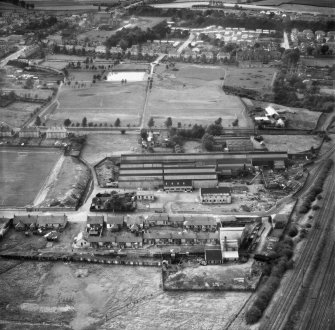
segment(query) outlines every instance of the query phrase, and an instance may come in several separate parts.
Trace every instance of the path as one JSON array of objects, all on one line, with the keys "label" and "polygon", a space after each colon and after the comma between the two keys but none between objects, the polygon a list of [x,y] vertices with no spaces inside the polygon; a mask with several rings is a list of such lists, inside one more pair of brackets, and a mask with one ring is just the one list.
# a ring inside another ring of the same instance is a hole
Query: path
[{"label": "path", "polygon": [[11,54],[4,59],[0,62],[0,68],[3,68],[6,64],[7,66],[8,61],[17,59],[18,57],[22,55],[22,54],[25,50],[27,47],[28,46],[23,46],[21,49],[16,52],[12,54]]},{"label": "path", "polygon": [[191,43],[195,37],[195,34],[191,33],[188,39],[179,47],[177,51],[179,55],[180,55],[185,48],[190,44],[188,43]]}]

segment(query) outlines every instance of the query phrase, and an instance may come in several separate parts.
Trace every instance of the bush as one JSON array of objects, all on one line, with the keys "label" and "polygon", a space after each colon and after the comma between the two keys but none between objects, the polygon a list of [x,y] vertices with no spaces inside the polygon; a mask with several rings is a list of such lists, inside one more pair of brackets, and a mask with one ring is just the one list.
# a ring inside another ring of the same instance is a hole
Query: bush
[{"label": "bush", "polygon": [[256,306],[252,306],[246,313],[246,320],[247,324],[253,324],[257,322],[261,317],[262,315],[262,311],[258,308]]},{"label": "bush", "polygon": [[316,204],[317,205],[313,205],[312,210],[319,210],[320,208],[320,206]]},{"label": "bush", "polygon": [[295,237],[298,233],[298,229],[295,225],[291,225],[289,229],[289,232],[288,233],[290,237]]}]

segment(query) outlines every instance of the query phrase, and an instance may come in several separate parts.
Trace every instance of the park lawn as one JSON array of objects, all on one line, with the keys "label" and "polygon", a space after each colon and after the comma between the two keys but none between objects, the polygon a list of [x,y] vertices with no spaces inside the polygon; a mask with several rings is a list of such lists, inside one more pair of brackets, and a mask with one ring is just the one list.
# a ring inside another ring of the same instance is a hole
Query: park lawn
[{"label": "park lawn", "polygon": [[154,77],[153,87],[148,98],[148,103],[145,115],[145,123],[147,123],[150,117],[154,118],[156,128],[162,126],[167,117],[171,117],[175,126],[180,122],[183,128],[196,124],[208,125],[221,116],[223,120],[223,126],[229,127],[236,118],[239,120],[239,127],[248,127],[248,122],[244,108],[239,98],[231,95],[227,95],[223,92],[221,87],[222,83],[220,79],[224,74],[224,69],[220,67],[180,64],[176,64],[178,71],[166,70],[161,68],[156,71],[161,71],[155,79]]},{"label": "park lawn", "polygon": [[270,90],[272,82],[276,69],[272,68],[238,68],[232,67],[228,68],[224,84],[227,86],[232,86],[244,88],[249,89],[254,89],[262,91]]},{"label": "park lawn", "polygon": [[1,206],[14,206],[21,207],[26,205],[32,203],[36,195],[42,186],[46,178],[54,166],[57,160],[60,156],[59,151],[54,149],[41,149],[37,150],[19,149],[12,148],[10,149],[0,149],[0,155],[1,159],[0,164],[0,200]]},{"label": "park lawn", "polygon": [[42,106],[38,103],[19,102],[15,102],[3,108],[0,107],[0,114],[1,122],[7,123],[7,124],[11,126],[18,127],[22,126],[30,117],[34,110]]},{"label": "park lawn", "polygon": [[69,118],[73,122],[80,123],[85,116],[88,122],[97,123],[105,123],[109,126],[114,123],[117,118],[120,118],[122,126],[137,126],[139,123],[139,117],[142,112],[145,98],[145,90],[146,82],[141,82],[122,84],[102,81],[95,84],[87,84],[82,89],[75,86],[66,86],[61,89],[58,100],[59,104],[58,109],[51,114],[48,120],[48,124],[59,124],[63,123],[65,119]]}]

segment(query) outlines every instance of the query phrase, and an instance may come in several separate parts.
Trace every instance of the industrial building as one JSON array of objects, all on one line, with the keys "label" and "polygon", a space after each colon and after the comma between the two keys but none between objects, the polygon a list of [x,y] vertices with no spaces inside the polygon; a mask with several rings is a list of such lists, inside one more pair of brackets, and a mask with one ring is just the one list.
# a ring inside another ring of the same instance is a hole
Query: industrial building
[{"label": "industrial building", "polygon": [[200,199],[201,203],[206,204],[227,204],[232,202],[231,193],[231,189],[228,187],[217,187],[213,188],[201,188],[199,193],[200,195]]},{"label": "industrial building", "polygon": [[242,170],[246,170],[254,166],[273,166],[275,161],[286,161],[288,157],[287,152],[231,152],[229,153],[205,153],[183,154],[178,153],[162,154],[127,154],[121,155],[120,167],[118,183],[120,188],[138,188],[157,189],[163,187],[167,191],[189,191],[195,188],[213,188],[217,186],[218,180],[218,175],[236,175]]}]

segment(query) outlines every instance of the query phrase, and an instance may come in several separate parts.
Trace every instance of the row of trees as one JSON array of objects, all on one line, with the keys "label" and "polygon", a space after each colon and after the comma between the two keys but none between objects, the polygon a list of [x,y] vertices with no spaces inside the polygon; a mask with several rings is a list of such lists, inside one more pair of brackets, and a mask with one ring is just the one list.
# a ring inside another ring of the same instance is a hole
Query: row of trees
[{"label": "row of trees", "polygon": [[[106,127],[108,126],[107,122],[98,124],[99,123],[88,122],[87,117],[83,117],[82,122],[80,123],[77,122],[77,123],[72,122],[69,118],[65,119],[63,124],[64,124],[65,127],[73,126],[80,127],[98,127],[96,126],[102,127],[102,126]],[[115,125],[111,124],[110,123],[110,127],[120,127],[121,125],[121,121],[118,117],[113,124]],[[130,124],[127,124],[127,127],[130,127]]]}]

